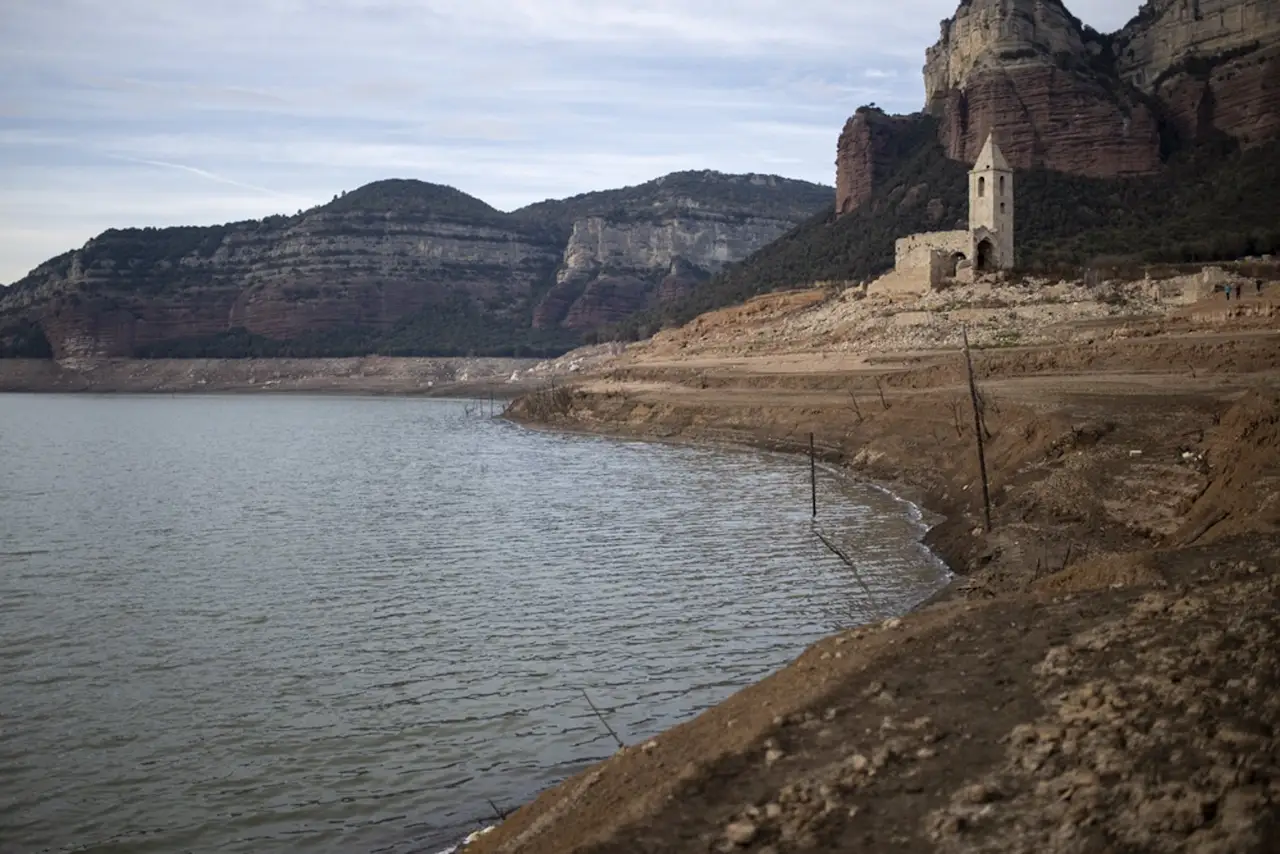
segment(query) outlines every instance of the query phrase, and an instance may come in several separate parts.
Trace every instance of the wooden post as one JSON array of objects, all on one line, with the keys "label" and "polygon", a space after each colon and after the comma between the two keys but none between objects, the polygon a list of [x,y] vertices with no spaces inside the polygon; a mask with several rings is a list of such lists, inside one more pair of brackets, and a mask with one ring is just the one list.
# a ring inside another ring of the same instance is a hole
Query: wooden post
[{"label": "wooden post", "polygon": [[811,481],[812,518],[816,519],[817,515],[816,474],[815,441],[814,433],[810,431],[809,440]]},{"label": "wooden post", "polygon": [[616,743],[619,749],[625,749],[626,745],[612,728],[599,710],[591,700],[584,688],[581,691],[588,704],[606,730]]},{"label": "wooden post", "polygon": [[986,531],[991,532],[991,520],[989,487],[985,457],[984,441],[979,401],[973,370],[966,328],[962,326],[962,333],[969,387],[973,409],[977,447],[983,497],[984,525]]}]

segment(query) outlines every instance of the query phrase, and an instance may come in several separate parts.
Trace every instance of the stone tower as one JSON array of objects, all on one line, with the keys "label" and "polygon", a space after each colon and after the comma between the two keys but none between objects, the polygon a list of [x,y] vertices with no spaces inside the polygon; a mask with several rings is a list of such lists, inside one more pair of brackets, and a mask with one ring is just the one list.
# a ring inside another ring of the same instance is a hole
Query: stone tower
[{"label": "stone tower", "polygon": [[996,143],[993,134],[988,136],[970,175],[969,210],[969,230],[972,242],[971,260],[975,271],[980,272],[1012,268],[1014,264],[1014,197],[1013,172]]}]

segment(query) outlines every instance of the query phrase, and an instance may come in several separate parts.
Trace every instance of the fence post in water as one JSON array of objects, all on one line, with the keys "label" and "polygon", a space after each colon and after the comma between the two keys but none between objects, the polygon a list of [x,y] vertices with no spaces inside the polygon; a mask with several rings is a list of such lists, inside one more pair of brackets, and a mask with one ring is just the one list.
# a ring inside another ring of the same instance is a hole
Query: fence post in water
[{"label": "fence post in water", "polygon": [[811,476],[811,489],[812,517],[816,520],[817,514],[816,475],[815,442],[814,433],[810,431],[809,436],[810,470]]},{"label": "fence post in water", "polygon": [[982,421],[979,400],[973,370],[967,333],[967,328],[962,326],[962,337],[967,370],[969,388],[972,402],[983,498],[984,526],[987,532],[991,531],[991,521],[989,488],[985,456]]}]

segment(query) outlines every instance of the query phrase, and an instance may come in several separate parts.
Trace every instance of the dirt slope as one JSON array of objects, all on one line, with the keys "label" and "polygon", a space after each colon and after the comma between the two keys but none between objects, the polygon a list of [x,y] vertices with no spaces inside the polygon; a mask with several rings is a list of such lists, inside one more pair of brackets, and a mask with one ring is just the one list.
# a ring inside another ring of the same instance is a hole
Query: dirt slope
[{"label": "dirt slope", "polygon": [[[814,432],[823,458],[893,486],[946,517],[928,539],[960,575],[950,591],[931,606],[881,625],[857,628],[813,646],[791,666],[646,745],[637,745],[544,795],[467,850],[481,852],[935,851],[940,852],[1267,852],[1280,850],[1280,390],[1280,321],[1268,294],[1232,304],[1179,286],[1153,297],[1150,283],[1104,291],[1069,284],[1054,293],[1098,293],[1083,306],[994,286],[985,298],[1018,306],[978,317],[935,296],[914,304],[878,304],[847,293],[797,291],[716,313],[619,355],[581,361],[575,384],[525,397],[512,411],[518,419],[563,428],[683,441],[727,441],[800,451]],[[982,399],[994,529],[983,531],[975,436],[961,353],[951,348],[963,322],[985,347],[973,353]]]}]

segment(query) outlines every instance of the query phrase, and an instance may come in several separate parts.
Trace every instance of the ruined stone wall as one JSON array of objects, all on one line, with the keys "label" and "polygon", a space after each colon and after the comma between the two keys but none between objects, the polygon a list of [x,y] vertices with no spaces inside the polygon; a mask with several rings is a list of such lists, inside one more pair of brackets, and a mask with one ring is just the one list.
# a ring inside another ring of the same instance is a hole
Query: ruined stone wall
[{"label": "ruined stone wall", "polygon": [[932,268],[935,253],[941,253],[945,258],[960,252],[968,259],[971,251],[971,240],[970,233],[964,229],[954,231],[922,233],[898,239],[895,244],[895,269],[901,271],[917,269],[928,270]]}]

